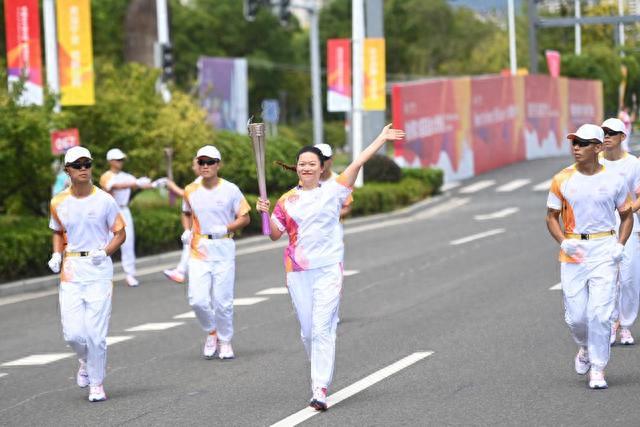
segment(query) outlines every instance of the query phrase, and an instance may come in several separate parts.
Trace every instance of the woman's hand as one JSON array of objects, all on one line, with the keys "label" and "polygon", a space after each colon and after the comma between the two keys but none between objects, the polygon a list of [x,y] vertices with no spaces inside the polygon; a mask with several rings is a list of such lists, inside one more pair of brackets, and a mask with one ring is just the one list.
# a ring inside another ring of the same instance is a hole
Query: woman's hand
[{"label": "woman's hand", "polygon": [[398,129],[391,129],[392,124],[388,124],[382,130],[378,137],[379,138],[385,141],[394,141],[403,139],[405,136],[405,131]]},{"label": "woman's hand", "polygon": [[256,208],[258,212],[266,212],[268,215],[270,212],[270,201],[267,199],[258,198],[257,202],[256,203]]}]

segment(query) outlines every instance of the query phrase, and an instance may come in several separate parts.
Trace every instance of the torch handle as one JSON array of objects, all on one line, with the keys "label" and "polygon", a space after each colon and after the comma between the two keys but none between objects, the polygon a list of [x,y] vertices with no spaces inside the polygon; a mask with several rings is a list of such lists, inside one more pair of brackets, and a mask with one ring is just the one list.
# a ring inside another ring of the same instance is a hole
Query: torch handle
[{"label": "torch handle", "polygon": [[269,213],[263,212],[262,213],[262,234],[266,236],[271,234]]}]

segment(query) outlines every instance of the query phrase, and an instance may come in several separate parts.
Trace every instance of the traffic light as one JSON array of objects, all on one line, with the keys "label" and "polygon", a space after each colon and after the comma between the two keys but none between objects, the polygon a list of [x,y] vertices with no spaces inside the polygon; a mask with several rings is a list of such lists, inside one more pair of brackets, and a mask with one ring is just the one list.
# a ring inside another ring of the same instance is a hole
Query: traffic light
[{"label": "traffic light", "polygon": [[161,53],[161,59],[162,81],[166,82],[173,79],[174,75],[174,63],[173,50],[171,44],[165,43],[160,45]]},{"label": "traffic light", "polygon": [[286,25],[289,21],[291,15],[290,8],[290,0],[280,0],[279,13],[278,12],[280,22],[282,25]]},{"label": "traffic light", "polygon": [[243,10],[244,16],[247,21],[254,21],[259,9],[262,2],[261,0],[244,0]]}]

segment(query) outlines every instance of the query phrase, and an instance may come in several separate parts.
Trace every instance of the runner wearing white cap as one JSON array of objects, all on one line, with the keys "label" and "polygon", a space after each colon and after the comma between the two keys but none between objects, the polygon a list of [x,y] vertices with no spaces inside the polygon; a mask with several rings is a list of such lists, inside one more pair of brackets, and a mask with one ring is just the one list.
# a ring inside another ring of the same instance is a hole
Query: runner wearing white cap
[{"label": "runner wearing white cap", "polygon": [[192,250],[188,265],[188,299],[202,328],[208,333],[202,353],[207,358],[212,358],[217,351],[219,359],[233,359],[234,354],[231,344],[233,333],[233,304],[235,273],[235,244],[232,234],[248,225],[250,207],[237,185],[218,177],[218,171],[221,166],[221,155],[214,146],[208,145],[199,149],[196,155],[202,180],[188,185],[184,190],[183,207],[183,223],[185,230],[181,238],[184,244],[189,242]]},{"label": "runner wearing white cap", "polygon": [[[632,233],[625,245],[625,250],[619,267],[617,304],[613,317],[615,321],[612,325],[610,343],[615,343],[618,328],[620,324],[620,343],[626,345],[634,344],[634,339],[630,330],[637,316],[640,303],[640,224],[637,216],[634,212]],[[637,211],[640,206],[639,194],[640,196],[640,160],[623,149],[622,142],[625,137],[625,124],[617,118],[609,118],[602,123],[602,128],[604,132],[604,149],[599,156],[600,162],[609,170],[618,174],[623,177],[633,201],[633,212]]]},{"label": "runner wearing white cap", "polygon": [[[588,386],[593,389],[607,388],[604,371],[609,359],[610,351],[609,338],[613,311],[615,307],[618,264],[623,257],[624,246],[631,233],[633,222],[630,199],[625,181],[620,175],[599,164],[598,155],[602,149],[604,133],[600,126],[585,124],[567,137],[571,142],[575,164],[554,175],[548,197],[546,222],[550,234],[560,245],[561,279],[565,311],[565,320],[579,349],[574,361],[576,373],[583,375],[589,372]],[[616,225],[615,209],[619,212],[621,221],[617,238],[614,229]]]},{"label": "runner wearing white cap", "polygon": [[60,272],[59,301],[64,339],[76,353],[80,364],[76,377],[77,384],[81,387],[91,386],[88,399],[92,402],[106,400],[103,384],[106,368],[106,339],[111,311],[113,265],[110,257],[124,241],[126,236],[124,221],[114,198],[91,183],[92,156],[85,147],[72,147],[65,155],[65,169],[71,180],[71,186],[58,194],[51,201],[49,226],[53,231],[53,255],[47,264],[54,273]]},{"label": "runner wearing white cap", "polygon": [[136,279],[135,254],[135,232],[133,220],[128,206],[130,199],[132,189],[140,188],[142,189],[151,188],[151,182],[149,178],[143,177],[136,179],[134,176],[123,171],[123,163],[126,158],[126,154],[116,147],[108,151],[106,157],[110,166],[110,170],[104,173],[100,179],[100,186],[114,197],[120,209],[125,221],[127,238],[121,248],[121,259],[123,269],[126,275],[125,279],[128,285],[132,287],[138,286],[140,282]]},{"label": "runner wearing white cap", "polygon": [[[402,139],[405,133],[387,125],[380,134],[336,179],[320,185],[320,179],[324,166],[324,157],[318,147],[305,146],[298,152],[296,165],[300,184],[280,197],[271,215],[270,228],[270,238],[277,241],[286,231],[289,236],[289,244],[285,251],[286,283],[300,324],[302,341],[311,365],[312,398],[309,405],[317,410],[327,410],[326,395],[334,372],[336,334],[339,305],[342,291],[344,247],[342,229],[340,225],[340,209],[350,194],[357,175],[363,164],[370,159],[385,142]],[[261,212],[270,212],[270,200],[258,199],[256,207]]]},{"label": "runner wearing white cap", "polygon": [[[330,180],[335,180],[338,176],[338,174],[332,170],[333,160],[333,151],[331,145],[324,143],[314,145],[321,151],[324,158],[324,168],[322,173],[320,177],[320,184],[324,183]],[[353,197],[352,195],[349,195],[342,206],[340,212],[340,218],[343,219],[349,215],[352,209]]]}]

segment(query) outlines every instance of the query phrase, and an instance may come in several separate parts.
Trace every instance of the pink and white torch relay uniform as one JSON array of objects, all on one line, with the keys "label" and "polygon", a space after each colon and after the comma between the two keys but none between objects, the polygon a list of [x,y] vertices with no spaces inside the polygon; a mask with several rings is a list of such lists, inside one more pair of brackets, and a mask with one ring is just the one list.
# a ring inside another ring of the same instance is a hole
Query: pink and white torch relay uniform
[{"label": "pink and white torch relay uniform", "polygon": [[335,179],[324,183],[312,190],[305,191],[299,186],[285,193],[278,201],[271,217],[281,232],[286,230],[289,236],[289,243],[284,253],[284,258],[287,286],[301,326],[301,337],[306,351],[311,363],[312,388],[327,388],[332,380],[335,358],[335,347],[338,312],[343,280],[342,264],[344,251],[343,234],[340,222],[340,209],[353,190],[346,185],[344,177],[340,175]]},{"label": "pink and white torch relay uniform", "polygon": [[565,320],[570,329],[575,342],[580,346],[587,347],[591,366],[602,371],[607,365],[610,354],[609,338],[613,312],[615,307],[618,266],[613,260],[611,255],[617,242],[614,230],[616,226],[616,209],[624,211],[631,206],[626,184],[620,175],[610,171],[605,167],[599,172],[590,176],[581,174],[573,165],[554,175],[547,201],[547,207],[560,211],[566,237],[580,239],[580,246],[576,255],[570,257],[561,250],[559,258],[561,262],[561,279],[565,311]]},{"label": "pink and white torch relay uniform", "polygon": [[217,331],[218,339],[223,342],[230,342],[233,335],[233,306],[235,271],[235,243],[230,234],[216,235],[213,230],[217,227],[226,226],[234,221],[239,216],[245,215],[250,211],[250,207],[239,188],[235,184],[220,178],[218,184],[213,189],[208,189],[200,182],[193,182],[186,187],[182,206],[183,212],[192,213],[192,229],[191,254],[188,265],[188,300],[205,332]]},{"label": "pink and white torch relay uniform", "polygon": [[52,230],[65,233],[66,245],[60,278],[59,299],[64,338],[77,354],[79,359],[86,361],[90,386],[101,385],[105,376],[107,347],[106,340],[111,312],[113,266],[110,256],[99,265],[93,265],[91,257],[87,256],[89,251],[103,249],[111,239],[111,232],[116,232],[126,227],[113,196],[94,186],[91,194],[83,198],[75,198],[69,189],[64,190],[53,198],[51,204],[51,216],[49,226]]},{"label": "pink and white torch relay uniform", "polygon": [[[626,243],[622,260],[620,264],[619,284],[617,305],[613,316],[613,320],[619,320],[622,328],[630,328],[634,323],[637,317],[640,305],[640,224],[637,214],[633,213],[633,231]],[[629,195],[634,203],[640,193],[640,159],[625,152],[623,158],[615,161],[610,161],[602,157],[598,160],[610,171],[619,174],[625,181]],[[620,222],[619,214],[616,213],[616,230],[619,226]]]}]

